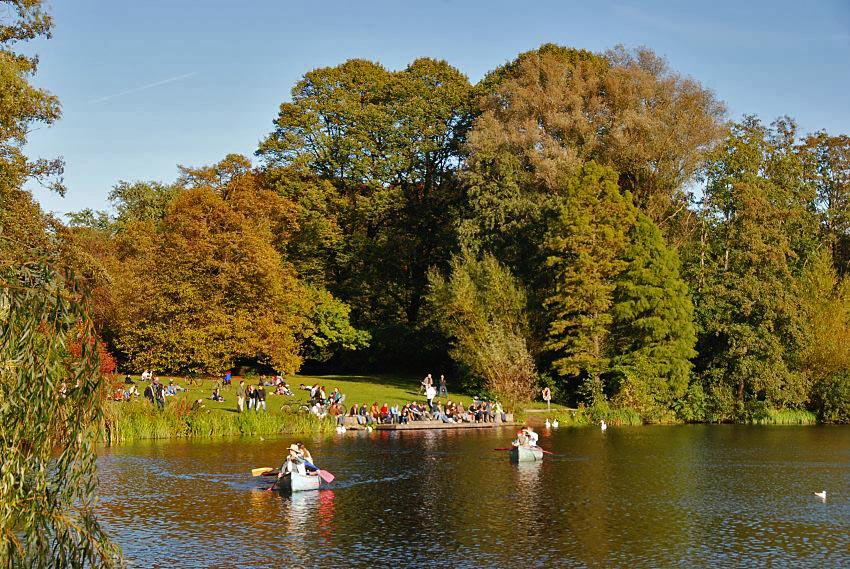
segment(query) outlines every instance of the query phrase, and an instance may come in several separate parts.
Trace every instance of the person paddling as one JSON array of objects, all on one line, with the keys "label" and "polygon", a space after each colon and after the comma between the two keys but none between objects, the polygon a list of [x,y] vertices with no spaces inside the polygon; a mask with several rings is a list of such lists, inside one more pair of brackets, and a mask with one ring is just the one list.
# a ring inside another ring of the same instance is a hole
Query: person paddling
[{"label": "person paddling", "polygon": [[303,475],[307,474],[305,465],[299,448],[297,444],[292,444],[288,449],[288,454],[283,463],[278,474],[278,479],[288,475],[289,475],[293,472]]}]

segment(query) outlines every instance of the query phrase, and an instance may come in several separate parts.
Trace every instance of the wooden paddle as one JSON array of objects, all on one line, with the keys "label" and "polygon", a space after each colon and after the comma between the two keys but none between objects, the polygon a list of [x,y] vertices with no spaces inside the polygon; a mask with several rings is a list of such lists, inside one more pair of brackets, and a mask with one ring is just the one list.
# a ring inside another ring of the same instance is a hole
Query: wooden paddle
[{"label": "wooden paddle", "polygon": [[252,476],[256,477],[257,476],[266,475],[266,473],[274,470],[273,468],[267,467],[261,467],[259,468],[255,468],[251,470]]}]

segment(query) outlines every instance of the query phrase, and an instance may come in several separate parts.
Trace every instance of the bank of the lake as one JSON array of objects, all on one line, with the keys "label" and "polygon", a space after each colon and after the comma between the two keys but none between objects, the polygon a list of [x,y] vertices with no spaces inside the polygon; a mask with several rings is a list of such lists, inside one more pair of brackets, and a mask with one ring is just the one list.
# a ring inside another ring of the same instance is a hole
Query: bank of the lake
[{"label": "bank of the lake", "polygon": [[[166,384],[173,379],[177,385],[189,389],[166,399],[165,409],[159,410],[142,398],[128,402],[108,402],[102,439],[110,445],[148,439],[232,436],[268,436],[286,434],[317,434],[333,432],[335,425],[331,419],[320,419],[302,409],[309,399],[308,392],[299,388],[300,384],[311,385],[318,383],[326,387],[328,394],[335,387],[346,396],[343,406],[378,403],[390,405],[422,400],[419,379],[395,375],[334,375],[314,376],[298,375],[287,377],[293,396],[274,395],[271,388],[267,388],[267,410],[238,412],[236,404],[236,386],[241,378],[234,378],[232,386],[219,390],[224,399],[220,402],[209,399],[212,391],[221,382],[211,378],[195,379],[191,385],[185,377],[159,377]],[[450,383],[449,399],[469,404],[473,396],[454,392]],[[245,382],[257,384],[258,378],[248,377]],[[146,384],[136,383],[139,390],[143,390]],[[554,406],[555,410],[565,411],[563,406]],[[200,398],[202,407],[193,405]],[[525,418],[520,408],[518,418]]]},{"label": "bank of the lake", "polygon": [[[107,407],[103,433],[104,442],[115,444],[148,439],[235,436],[268,436],[288,434],[308,435],[333,432],[335,425],[331,419],[322,420],[302,410],[309,397],[307,391],[298,388],[300,384],[311,385],[317,383],[324,385],[329,393],[335,387],[346,395],[345,407],[357,404],[399,404],[422,399],[418,378],[393,375],[343,375],[303,376],[299,375],[286,378],[294,392],[292,396],[267,395],[267,411],[238,413],[236,406],[236,378],[232,387],[220,390],[225,401],[217,402],[209,398],[219,381],[211,378],[194,380],[191,385],[184,377],[161,377],[166,384],[172,379],[187,391],[166,399],[165,409],[161,411],[143,399],[126,402],[110,402]],[[597,425],[603,420],[611,426],[635,426],[645,424],[641,416],[636,410],[599,407],[572,409],[559,405],[548,407],[543,402],[533,402],[513,410],[516,420],[541,425],[546,419],[558,421],[560,425],[577,427]],[[769,410],[762,417],[752,423],[768,425],[805,425],[818,423],[816,414],[805,410]],[[448,398],[468,404],[473,396],[450,391]],[[683,423],[671,414],[662,422],[670,424]],[[201,400],[201,408],[192,407],[196,400]],[[246,383],[256,382],[258,378],[248,377]],[[144,390],[145,384],[138,383],[138,387]]]}]

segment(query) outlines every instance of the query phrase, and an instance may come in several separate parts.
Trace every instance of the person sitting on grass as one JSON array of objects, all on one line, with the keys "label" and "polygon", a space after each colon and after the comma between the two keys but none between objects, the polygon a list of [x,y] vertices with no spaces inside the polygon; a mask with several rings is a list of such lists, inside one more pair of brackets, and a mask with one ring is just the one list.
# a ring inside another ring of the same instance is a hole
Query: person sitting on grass
[{"label": "person sitting on grass", "polygon": [[217,402],[224,402],[224,398],[223,397],[220,393],[218,387],[215,387],[211,395],[210,399]]}]

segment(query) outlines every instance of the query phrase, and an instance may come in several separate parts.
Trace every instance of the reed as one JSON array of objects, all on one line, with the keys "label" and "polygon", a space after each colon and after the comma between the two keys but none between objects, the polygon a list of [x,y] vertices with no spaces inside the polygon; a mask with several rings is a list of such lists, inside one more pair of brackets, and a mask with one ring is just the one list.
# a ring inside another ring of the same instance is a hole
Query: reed
[{"label": "reed", "polygon": [[818,423],[817,415],[813,412],[807,410],[795,409],[768,409],[766,415],[752,421],[753,424],[766,425],[812,425]]},{"label": "reed", "polygon": [[331,432],[335,426],[331,420],[321,420],[312,415],[296,412],[252,412],[237,413],[218,409],[192,409],[181,400],[172,401],[161,411],[146,401],[136,401],[120,403],[110,403],[106,407],[101,439],[108,444],[116,444],[135,440],[198,437],[275,435],[280,434],[305,434]]}]

